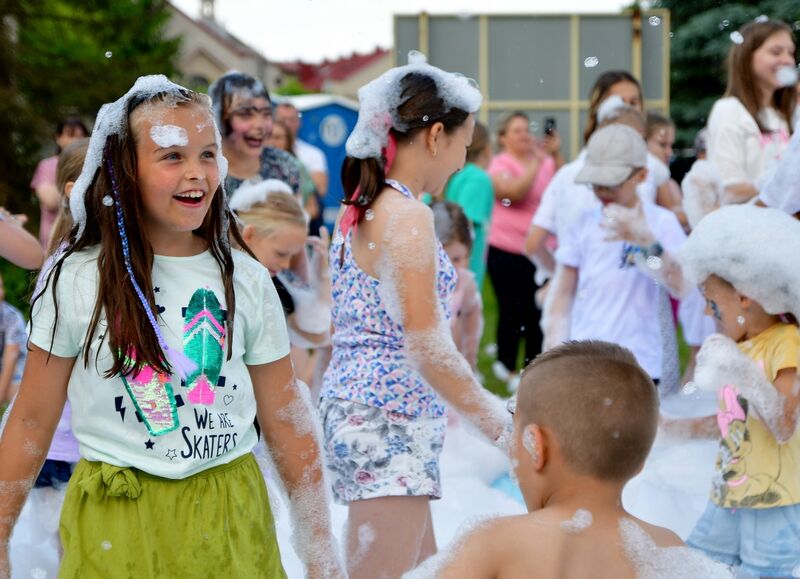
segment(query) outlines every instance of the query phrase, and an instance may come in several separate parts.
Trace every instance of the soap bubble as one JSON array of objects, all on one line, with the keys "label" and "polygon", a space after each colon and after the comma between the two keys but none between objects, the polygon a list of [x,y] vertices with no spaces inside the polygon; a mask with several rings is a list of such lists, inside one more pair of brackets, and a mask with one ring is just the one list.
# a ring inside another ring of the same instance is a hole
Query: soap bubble
[{"label": "soap bubble", "polygon": [[103,540],[101,544],[102,549],[107,551],[112,549],[112,544],[110,541],[106,540]]},{"label": "soap bubble", "polygon": [[368,244],[368,248],[371,250],[374,250],[376,246],[377,245],[373,242],[369,242]]},{"label": "soap bubble", "polygon": [[730,40],[736,44],[742,44],[744,40],[743,36],[742,35],[739,31],[735,31],[730,34]]},{"label": "soap bubble", "polygon": [[760,23],[767,22],[769,19],[770,18],[766,15],[762,14],[755,18],[754,20],[756,23]]},{"label": "soap bubble", "polygon": [[495,343],[489,343],[484,347],[484,351],[487,355],[492,356],[496,355],[497,351],[497,344]]},{"label": "soap bubble", "polygon": [[800,31],[800,21],[796,21],[793,23],[793,27],[795,31]]},{"label": "soap bubble", "polygon": [[105,58],[110,59],[113,55],[112,51],[106,51],[105,54]]},{"label": "soap bubble", "polygon": [[502,199],[501,204],[505,207],[510,207],[511,205],[511,200],[507,198],[503,198],[505,199]]},{"label": "soap bubble", "polygon": [[592,68],[596,67],[599,63],[599,59],[595,56],[591,56],[584,59],[584,66],[587,68]]},{"label": "soap bubble", "polygon": [[607,397],[608,398],[604,398],[603,403],[606,406],[610,406],[613,404],[613,400],[612,399]]},{"label": "soap bubble", "polygon": [[674,37],[674,33],[672,32],[670,32],[669,35],[670,38]]},{"label": "soap bubble", "polygon": [[365,213],[365,220],[370,221],[374,219],[375,215],[374,211],[371,209],[367,209]]},{"label": "soap bubble", "polygon": [[725,19],[721,21],[719,25],[719,30],[723,30],[729,26],[730,25],[730,21],[726,19]]},{"label": "soap bubble", "polygon": [[660,17],[656,16],[651,16],[648,20],[649,24],[654,27],[660,25],[661,21]]}]

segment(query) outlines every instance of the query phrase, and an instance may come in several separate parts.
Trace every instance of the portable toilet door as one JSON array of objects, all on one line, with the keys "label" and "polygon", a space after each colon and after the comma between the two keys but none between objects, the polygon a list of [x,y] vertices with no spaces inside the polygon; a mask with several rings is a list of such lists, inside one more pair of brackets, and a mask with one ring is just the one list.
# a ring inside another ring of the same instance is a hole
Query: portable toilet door
[{"label": "portable toilet door", "polygon": [[298,134],[299,138],[323,151],[327,160],[329,176],[328,190],[323,199],[323,221],[331,232],[344,194],[341,180],[341,167],[346,156],[345,143],[357,120],[358,114],[358,102],[339,96],[323,94],[294,96],[283,99],[290,101],[302,115],[300,128]]}]

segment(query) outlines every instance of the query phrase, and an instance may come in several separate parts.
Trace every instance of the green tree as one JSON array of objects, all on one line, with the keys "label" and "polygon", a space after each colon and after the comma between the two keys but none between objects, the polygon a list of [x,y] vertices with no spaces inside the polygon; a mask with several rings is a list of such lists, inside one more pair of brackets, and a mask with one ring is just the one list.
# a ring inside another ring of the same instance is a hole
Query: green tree
[{"label": "green tree", "polygon": [[680,146],[690,146],[696,132],[704,126],[712,105],[725,91],[726,81],[725,59],[732,42],[730,35],[747,22],[761,15],[793,24],[796,31],[800,26],[800,3],[795,0],[726,1],[714,0],[657,0],[653,6],[670,9],[673,34],[671,41],[671,114],[678,127],[677,141]]},{"label": "green tree", "polygon": [[[65,116],[78,115],[90,124],[102,104],[116,99],[130,88],[137,77],[144,74],[161,73],[174,77],[179,39],[164,39],[164,26],[171,15],[166,0],[0,0],[0,152],[0,204],[12,211],[28,214],[31,231],[37,231],[39,210],[28,185],[39,158],[54,153],[53,135],[56,123]],[[8,283],[8,295],[17,304],[25,283]],[[27,280],[29,276],[4,264],[0,264],[3,274],[14,279]]]}]

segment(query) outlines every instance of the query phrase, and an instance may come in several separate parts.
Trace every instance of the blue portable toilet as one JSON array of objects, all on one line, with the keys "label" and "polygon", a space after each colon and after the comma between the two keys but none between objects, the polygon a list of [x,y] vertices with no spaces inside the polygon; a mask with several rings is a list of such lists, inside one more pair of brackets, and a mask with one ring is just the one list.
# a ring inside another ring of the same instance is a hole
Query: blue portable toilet
[{"label": "blue portable toilet", "polygon": [[327,227],[332,230],[343,196],[343,189],[340,176],[343,162],[346,156],[345,143],[357,120],[358,114],[358,103],[344,97],[325,94],[313,94],[280,98],[281,101],[290,101],[303,116],[299,133],[299,138],[321,149],[326,155],[329,174],[328,192],[323,199],[323,219]]}]

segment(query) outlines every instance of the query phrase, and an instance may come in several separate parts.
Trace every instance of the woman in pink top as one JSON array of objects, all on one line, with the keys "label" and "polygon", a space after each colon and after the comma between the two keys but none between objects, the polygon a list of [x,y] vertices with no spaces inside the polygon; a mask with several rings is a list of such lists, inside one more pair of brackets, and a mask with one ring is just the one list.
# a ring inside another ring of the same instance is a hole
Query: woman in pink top
[{"label": "woman in pink top", "polygon": [[535,267],[524,253],[525,238],[544,190],[556,171],[556,163],[552,155],[558,152],[560,141],[555,134],[544,144],[536,141],[529,131],[529,118],[524,112],[514,112],[504,119],[498,130],[498,142],[503,150],[492,159],[488,169],[493,183],[496,199],[489,236],[488,271],[497,298],[499,310],[497,330],[498,362],[494,366],[495,374],[501,378],[507,378],[516,371],[520,339],[525,337],[525,363],[541,352],[542,334],[539,326],[540,312],[534,301],[534,294],[538,288],[534,280]]},{"label": "woman in pink top", "polygon": [[49,244],[51,231],[63,199],[56,184],[56,173],[58,161],[58,156],[65,147],[76,140],[90,136],[89,130],[80,118],[70,117],[58,123],[55,138],[57,149],[55,155],[41,160],[37,166],[30,185],[38,200],[41,211],[39,229],[39,239],[43,248],[47,248]]}]

